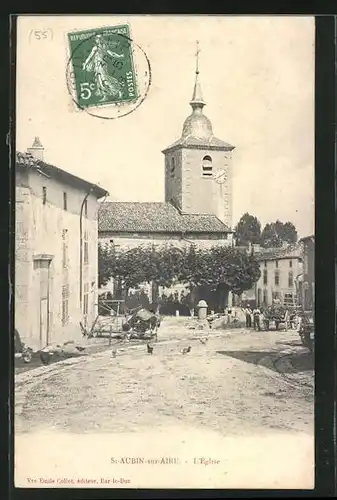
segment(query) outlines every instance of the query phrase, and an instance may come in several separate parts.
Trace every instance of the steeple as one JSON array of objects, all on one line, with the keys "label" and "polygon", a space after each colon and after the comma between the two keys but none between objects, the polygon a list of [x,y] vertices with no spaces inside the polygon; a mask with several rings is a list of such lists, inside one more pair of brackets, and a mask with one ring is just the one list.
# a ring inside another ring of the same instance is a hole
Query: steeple
[{"label": "steeple", "polygon": [[190,102],[191,108],[192,106],[193,111],[198,109],[201,111],[202,109],[206,104],[203,99],[202,95],[200,82],[199,79],[199,56],[200,50],[199,45],[199,41],[197,41],[196,61],[195,82],[192,98]]},{"label": "steeple", "polygon": [[203,108],[206,104],[203,99],[199,79],[199,55],[200,51],[199,46],[199,42],[197,41],[196,61],[195,82],[192,98],[190,104],[192,108],[192,112],[189,117],[185,120],[181,137],[184,139],[188,137],[194,137],[208,142],[213,135],[212,125],[210,121],[203,113]]},{"label": "steeple", "polygon": [[[195,55],[196,61],[194,76],[195,80],[192,97],[190,104],[191,108],[189,116],[185,119],[180,138],[163,150],[165,157],[165,200],[179,209],[182,214],[214,215],[230,228],[232,224],[232,189],[231,184],[232,174],[231,161],[233,146],[215,137],[213,133],[212,123],[204,113],[203,109],[206,104],[203,98],[199,78],[199,57],[200,51],[198,41]],[[214,182],[221,177],[221,182]]]}]

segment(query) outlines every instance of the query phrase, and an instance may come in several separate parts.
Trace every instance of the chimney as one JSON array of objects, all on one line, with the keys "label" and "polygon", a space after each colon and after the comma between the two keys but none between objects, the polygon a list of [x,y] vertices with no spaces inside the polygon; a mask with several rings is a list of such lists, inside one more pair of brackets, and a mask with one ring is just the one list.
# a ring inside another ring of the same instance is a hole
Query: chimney
[{"label": "chimney", "polygon": [[253,253],[257,253],[260,252],[260,244],[254,244],[252,245],[253,251]]},{"label": "chimney", "polygon": [[41,143],[39,137],[35,137],[34,141],[31,147],[27,149],[27,152],[31,154],[36,160],[43,160],[44,148]]}]

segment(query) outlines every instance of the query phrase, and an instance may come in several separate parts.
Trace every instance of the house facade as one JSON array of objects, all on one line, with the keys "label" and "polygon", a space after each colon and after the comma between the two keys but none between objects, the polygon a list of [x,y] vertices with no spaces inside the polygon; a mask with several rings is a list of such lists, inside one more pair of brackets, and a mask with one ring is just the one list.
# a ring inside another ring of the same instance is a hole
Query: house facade
[{"label": "house facade", "polygon": [[90,325],[97,313],[98,266],[97,262],[98,234],[98,200],[108,194],[104,189],[43,161],[43,148],[37,138],[32,147],[25,153],[16,153],[15,252],[15,325],[21,336],[22,340],[33,347],[40,348],[53,342],[59,342],[81,337],[80,321],[85,325]]},{"label": "house facade", "polygon": [[300,243],[303,249],[303,274],[301,286],[301,302],[305,310],[313,310],[315,301],[315,237],[312,235],[300,239]]},{"label": "house facade", "polygon": [[259,262],[261,275],[254,288],[254,294],[257,305],[266,307],[272,304],[274,299],[278,299],[284,306],[295,306],[298,302],[298,282],[303,272],[303,264],[302,249],[300,244],[291,244],[278,248],[265,249],[258,246],[260,245],[255,245],[253,251]]}]

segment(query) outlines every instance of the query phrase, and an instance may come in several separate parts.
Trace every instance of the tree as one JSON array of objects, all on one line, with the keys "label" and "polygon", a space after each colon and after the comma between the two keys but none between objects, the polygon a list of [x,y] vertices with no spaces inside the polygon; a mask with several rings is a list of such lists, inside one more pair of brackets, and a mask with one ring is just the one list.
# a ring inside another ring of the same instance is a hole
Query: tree
[{"label": "tree", "polygon": [[118,281],[122,291],[127,295],[129,288],[135,287],[145,282],[154,282],[158,285],[168,287],[177,282],[186,284],[190,290],[190,308],[194,307],[194,295],[197,287],[206,286],[224,296],[229,291],[239,295],[245,290],[250,289],[260,276],[259,265],[254,256],[235,248],[215,246],[209,249],[196,248],[192,245],[184,249],[177,248],[171,245],[157,247],[144,247],[140,246],[130,249],[117,252],[106,247],[99,247],[99,284],[105,284],[111,276]]},{"label": "tree", "polygon": [[100,244],[98,244],[98,283],[99,287],[106,285],[109,280],[112,276],[112,260],[113,258],[112,253],[108,246]]},{"label": "tree", "polygon": [[261,235],[261,243],[263,247],[268,248],[277,247],[281,247],[283,243],[295,243],[297,240],[297,232],[294,224],[288,221],[284,223],[279,220],[275,221],[277,222],[267,223],[264,228]]},{"label": "tree", "polygon": [[167,287],[171,286],[178,276],[182,265],[183,252],[178,248],[168,245],[157,248],[154,246],[140,246],[116,252],[113,248],[99,245],[99,282],[100,286],[106,284],[110,278],[114,278],[119,284],[120,290],[127,294],[130,288],[135,288],[145,282],[154,282],[157,286],[163,286]]},{"label": "tree", "polygon": [[261,233],[261,225],[258,219],[254,216],[249,214],[250,213],[245,213],[240,219],[238,223],[235,228],[235,230],[237,241],[237,245],[246,245],[249,243],[260,243]]},{"label": "tree", "polygon": [[253,255],[248,255],[246,252],[230,247],[215,246],[210,249],[199,249],[195,251],[195,259],[193,263],[193,267],[184,269],[185,276],[181,276],[184,282],[186,278],[195,286],[202,286],[207,285],[216,290],[219,284],[224,284],[229,290],[236,294],[240,294],[245,290],[250,289],[260,276],[260,268],[258,262]]},{"label": "tree", "polygon": [[181,273],[179,277],[181,282],[188,284],[193,299],[192,293],[197,287],[206,286],[217,293],[219,306],[223,308],[224,299],[227,295],[229,291],[239,295],[245,290],[250,289],[260,276],[260,269],[259,264],[254,255],[249,255],[245,252],[235,248],[215,246],[209,249],[194,249],[193,247],[188,250]]}]

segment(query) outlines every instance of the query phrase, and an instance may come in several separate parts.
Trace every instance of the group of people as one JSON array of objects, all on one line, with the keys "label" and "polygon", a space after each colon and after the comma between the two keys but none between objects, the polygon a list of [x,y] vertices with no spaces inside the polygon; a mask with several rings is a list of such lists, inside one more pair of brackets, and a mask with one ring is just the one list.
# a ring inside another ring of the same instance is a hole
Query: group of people
[{"label": "group of people", "polygon": [[251,307],[247,307],[243,309],[246,317],[246,328],[254,328],[254,330],[256,330],[260,331],[263,324],[264,317],[262,308],[255,307],[254,309],[249,308]]}]

